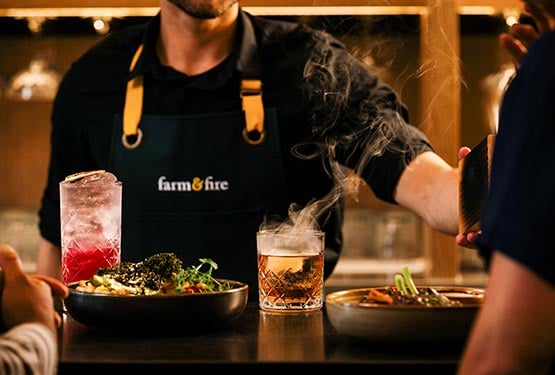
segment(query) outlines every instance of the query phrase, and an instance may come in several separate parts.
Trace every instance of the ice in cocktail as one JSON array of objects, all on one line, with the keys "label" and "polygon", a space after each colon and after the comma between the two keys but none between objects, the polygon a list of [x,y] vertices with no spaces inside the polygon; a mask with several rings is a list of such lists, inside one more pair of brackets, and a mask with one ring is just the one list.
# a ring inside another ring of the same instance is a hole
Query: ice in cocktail
[{"label": "ice in cocktail", "polygon": [[257,233],[258,263],[259,301],[260,309],[274,311],[302,311],[318,310],[323,307],[324,265],[324,233],[319,231],[304,231],[288,233],[277,233],[270,231],[261,231]]},{"label": "ice in cocktail", "polygon": [[111,173],[102,170],[77,173],[69,176],[64,181],[60,182],[60,195],[62,266],[62,275],[64,283],[68,284],[72,282],[91,278],[99,268],[110,267],[120,262],[121,256],[121,213],[122,183]]}]

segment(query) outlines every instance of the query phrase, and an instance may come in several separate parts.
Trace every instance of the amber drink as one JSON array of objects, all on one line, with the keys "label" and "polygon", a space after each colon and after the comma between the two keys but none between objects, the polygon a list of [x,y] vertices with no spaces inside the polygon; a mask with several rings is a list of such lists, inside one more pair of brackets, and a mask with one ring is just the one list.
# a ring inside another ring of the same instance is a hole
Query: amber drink
[{"label": "amber drink", "polygon": [[113,174],[101,170],[95,171],[83,172],[68,176],[60,185],[61,240],[62,244],[62,275],[64,283],[68,284],[76,281],[89,279],[96,273],[98,269],[110,267],[120,262],[121,254],[121,212],[122,184]]},{"label": "amber drink", "polygon": [[277,233],[270,231],[261,231],[257,233],[258,264],[259,305],[262,310],[273,311],[303,311],[318,310],[322,308],[324,297],[324,233],[319,231],[304,231],[288,233]]}]

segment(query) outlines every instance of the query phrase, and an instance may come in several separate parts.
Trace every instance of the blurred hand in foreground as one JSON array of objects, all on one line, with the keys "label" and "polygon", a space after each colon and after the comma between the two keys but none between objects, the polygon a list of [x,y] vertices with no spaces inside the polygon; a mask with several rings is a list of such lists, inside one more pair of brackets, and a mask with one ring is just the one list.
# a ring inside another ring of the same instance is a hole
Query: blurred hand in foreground
[{"label": "blurred hand in foreground", "polygon": [[501,44],[511,56],[516,68],[518,68],[523,57],[527,52],[531,44],[538,39],[541,34],[551,30],[555,30],[555,2],[546,2],[542,4],[535,2],[524,1],[524,9],[534,20],[536,27],[529,24],[519,23],[512,25],[509,32],[503,33],[498,37]]},{"label": "blurred hand in foreground", "polygon": [[21,261],[18,254],[10,245],[0,244],[0,291],[1,295],[0,304],[1,320],[4,326],[3,328],[8,330],[18,325],[26,323],[40,323],[46,326],[55,337],[57,328],[61,323],[61,316],[55,311],[54,302],[55,298],[65,299],[69,293],[67,287],[56,279],[45,276],[28,274],[23,270]]}]

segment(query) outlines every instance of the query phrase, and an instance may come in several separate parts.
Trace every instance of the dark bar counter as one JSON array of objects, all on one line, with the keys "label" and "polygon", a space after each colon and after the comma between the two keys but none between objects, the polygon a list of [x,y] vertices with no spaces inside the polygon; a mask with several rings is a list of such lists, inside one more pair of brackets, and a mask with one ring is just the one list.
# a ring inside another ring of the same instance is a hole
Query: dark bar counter
[{"label": "dark bar counter", "polygon": [[249,302],[241,315],[236,319],[220,327],[197,327],[194,321],[175,321],[176,326],[194,327],[198,329],[165,334],[141,333],[141,327],[137,327],[137,333],[127,333],[96,329],[82,325],[65,314],[59,337],[59,374],[119,374],[137,371],[156,374],[183,373],[187,370],[234,370],[246,368],[316,369],[330,368],[351,370],[370,370],[365,374],[377,374],[401,370],[419,370],[431,374],[454,374],[465,342],[404,342],[402,338],[392,343],[371,342],[342,335],[334,329],[327,317],[325,307],[319,312],[281,314],[262,312],[256,302]]}]

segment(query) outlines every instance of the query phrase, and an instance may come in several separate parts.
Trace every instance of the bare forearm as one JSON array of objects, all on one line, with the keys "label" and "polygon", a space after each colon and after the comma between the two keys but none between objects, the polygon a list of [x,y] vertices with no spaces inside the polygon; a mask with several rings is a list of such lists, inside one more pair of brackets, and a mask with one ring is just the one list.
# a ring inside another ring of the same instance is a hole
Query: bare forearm
[{"label": "bare forearm", "polygon": [[461,361],[458,375],[501,374],[546,374],[555,354],[555,336],[552,329],[555,325],[555,289],[519,263],[496,251],[492,261],[485,302],[476,320]]},{"label": "bare forearm", "polygon": [[432,228],[447,234],[454,235],[458,234],[458,194],[459,182],[458,169],[452,167],[436,154],[431,152],[427,152],[420,155],[408,165],[403,173],[398,184],[395,197],[398,204],[411,210],[417,214]]}]

